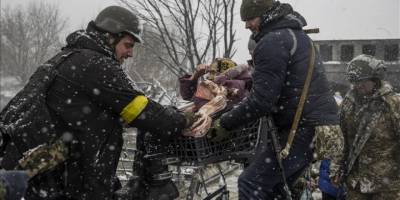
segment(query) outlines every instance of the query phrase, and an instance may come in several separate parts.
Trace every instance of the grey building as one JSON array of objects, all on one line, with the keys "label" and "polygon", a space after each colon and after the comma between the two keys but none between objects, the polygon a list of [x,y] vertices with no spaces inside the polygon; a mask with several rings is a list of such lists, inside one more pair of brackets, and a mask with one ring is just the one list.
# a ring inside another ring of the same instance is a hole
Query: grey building
[{"label": "grey building", "polygon": [[388,67],[388,76],[385,78],[394,86],[397,91],[400,91],[400,55],[399,51],[400,45],[400,39],[370,39],[366,40],[320,40],[314,41],[320,53],[325,66],[328,78],[334,90],[344,91],[349,84],[346,80],[345,73],[346,67],[346,63],[350,61],[354,57],[361,54],[366,54],[374,56],[379,59],[384,60]]}]

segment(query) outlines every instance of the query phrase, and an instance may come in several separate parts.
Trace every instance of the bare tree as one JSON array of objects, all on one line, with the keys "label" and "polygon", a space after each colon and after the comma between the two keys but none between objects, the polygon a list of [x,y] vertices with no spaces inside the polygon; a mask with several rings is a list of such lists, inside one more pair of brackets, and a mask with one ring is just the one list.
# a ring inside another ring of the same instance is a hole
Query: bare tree
[{"label": "bare tree", "polygon": [[[210,61],[218,56],[228,57],[232,57],[236,51],[233,47],[235,40],[235,32],[233,28],[234,18],[233,10],[235,5],[235,0],[198,0],[194,1],[188,0],[165,0],[161,1],[155,0],[145,0],[139,1],[119,0],[124,4],[133,10],[138,12],[150,28],[146,33],[149,40],[155,41],[154,44],[161,44],[165,51],[161,52],[155,52],[156,57],[163,65],[167,66],[170,71],[178,77],[194,69],[197,64]],[[155,49],[151,44],[146,44],[146,48]]]},{"label": "bare tree", "polygon": [[151,39],[151,34],[148,34],[148,31],[153,28],[146,25],[145,24],[143,37],[145,41],[146,41],[144,45],[140,45],[135,46],[132,62],[127,61],[124,65],[126,70],[135,81],[136,82],[148,83],[153,84],[161,84],[160,86],[169,92],[176,92],[176,82],[177,78],[172,71],[169,70],[164,64],[159,61],[158,57],[168,57],[167,53],[164,48],[162,44],[157,41]]},{"label": "bare tree", "polygon": [[26,81],[36,68],[36,67],[47,59],[61,46],[60,33],[64,28],[66,21],[65,19],[61,18],[58,8],[51,4],[40,2],[31,2],[26,7],[16,6],[3,8],[1,13],[1,29],[0,33],[1,37],[1,66],[4,74],[15,76],[19,78],[22,83]]}]

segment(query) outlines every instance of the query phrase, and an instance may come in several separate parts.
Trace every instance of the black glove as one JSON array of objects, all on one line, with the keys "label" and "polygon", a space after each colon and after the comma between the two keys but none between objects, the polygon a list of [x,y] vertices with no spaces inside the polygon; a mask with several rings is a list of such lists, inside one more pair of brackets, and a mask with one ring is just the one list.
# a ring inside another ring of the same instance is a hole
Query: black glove
[{"label": "black glove", "polygon": [[230,135],[229,131],[222,127],[220,123],[220,119],[217,119],[213,124],[211,128],[210,129],[207,134],[207,138],[208,138],[213,142],[219,142],[228,138]]}]

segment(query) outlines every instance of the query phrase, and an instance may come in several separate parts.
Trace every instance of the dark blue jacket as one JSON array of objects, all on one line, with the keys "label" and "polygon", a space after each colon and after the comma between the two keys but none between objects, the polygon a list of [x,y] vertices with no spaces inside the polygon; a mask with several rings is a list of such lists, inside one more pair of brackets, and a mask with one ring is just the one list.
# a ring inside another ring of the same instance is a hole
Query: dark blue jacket
[{"label": "dark blue jacket", "polygon": [[[296,13],[293,13],[274,21],[262,25],[262,31],[254,37],[257,43],[253,56],[255,68],[253,75],[253,85],[249,97],[229,112],[225,113],[221,119],[221,125],[227,129],[232,129],[245,123],[271,113],[278,127],[283,129],[290,128],[292,122],[297,108],[306,77],[311,50],[310,39],[305,33],[302,28],[306,23],[303,17]],[[308,96],[303,112],[300,126],[311,126],[333,124],[338,124],[337,110],[337,106],[329,89],[323,66],[320,57],[316,51],[315,68],[313,74]]]}]

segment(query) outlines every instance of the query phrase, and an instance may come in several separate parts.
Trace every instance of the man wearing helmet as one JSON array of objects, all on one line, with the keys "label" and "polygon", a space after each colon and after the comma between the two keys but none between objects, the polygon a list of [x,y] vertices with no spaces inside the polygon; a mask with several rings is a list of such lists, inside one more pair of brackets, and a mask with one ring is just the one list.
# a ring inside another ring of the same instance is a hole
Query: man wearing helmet
[{"label": "man wearing helmet", "polygon": [[139,20],[136,15],[135,15],[128,10],[116,6],[112,6],[105,9],[99,13],[94,22],[96,28],[101,32],[107,32],[111,36],[110,40],[111,48],[115,48],[115,56],[121,65],[126,58],[132,57],[132,49],[134,46],[135,42],[142,43],[141,33],[141,29]]},{"label": "man wearing helmet", "polygon": [[385,67],[384,62],[368,55],[359,55],[348,63],[347,73],[348,79],[352,84],[352,88],[348,93],[344,99],[341,107],[340,116],[341,127],[345,138],[345,158],[343,167],[344,175],[344,181],[348,189],[347,199],[400,199],[400,182],[399,173],[400,159],[399,155],[400,147],[400,95],[393,92],[391,85],[383,80],[385,73]]},{"label": "man wearing helmet", "polygon": [[[166,157],[163,143],[181,132],[187,123],[183,114],[171,107],[164,107],[148,98],[141,92],[134,88],[126,74],[120,66],[127,58],[131,57],[134,45],[141,42],[141,30],[137,16],[127,9],[117,6],[110,6],[101,11],[94,21],[90,22],[85,30],[79,30],[70,34],[66,39],[67,44],[62,50],[72,52],[64,61],[57,65],[57,75],[46,95],[46,104],[57,122],[56,133],[59,137],[68,138],[68,156],[63,164],[57,166],[54,170],[35,176],[29,183],[25,199],[114,199],[114,193],[120,186],[115,174],[123,142],[122,129],[124,124],[130,126],[138,128],[143,132],[149,132],[158,139],[154,145],[156,150],[150,155],[146,155],[145,163],[150,167],[144,171],[148,185],[156,184],[160,188],[167,187],[171,189],[167,195],[167,199],[171,199],[177,196],[176,188],[171,183],[170,177],[164,163]],[[17,164],[18,159],[18,149],[6,151],[15,154],[14,158],[3,160],[2,167],[12,170]],[[33,130],[30,135],[34,136],[38,130]],[[162,180],[155,179],[162,176]]]}]

